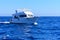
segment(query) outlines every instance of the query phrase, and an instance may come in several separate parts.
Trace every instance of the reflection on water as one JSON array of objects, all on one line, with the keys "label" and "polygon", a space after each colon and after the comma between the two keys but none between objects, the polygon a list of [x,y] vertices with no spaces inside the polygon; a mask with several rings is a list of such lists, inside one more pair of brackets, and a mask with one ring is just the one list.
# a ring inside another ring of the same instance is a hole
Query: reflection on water
[{"label": "reflection on water", "polygon": [[[24,39],[29,40],[33,40],[35,38],[31,35],[35,34],[36,33],[32,33],[36,31],[37,33],[37,30],[32,28],[36,27],[33,25],[21,24],[0,24],[0,38],[5,39]],[[37,34],[36,36],[38,36]],[[33,31],[32,32],[32,30],[33,30]],[[3,36],[2,37],[2,35],[3,35]],[[34,35],[34,36],[35,36],[36,35]]]}]

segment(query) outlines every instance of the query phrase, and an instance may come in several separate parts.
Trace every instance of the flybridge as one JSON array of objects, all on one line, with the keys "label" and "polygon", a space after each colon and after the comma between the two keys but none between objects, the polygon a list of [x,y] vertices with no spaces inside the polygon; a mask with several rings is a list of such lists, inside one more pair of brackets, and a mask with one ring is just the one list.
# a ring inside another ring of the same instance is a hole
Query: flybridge
[{"label": "flybridge", "polygon": [[23,11],[17,10],[15,10],[15,14],[13,14],[13,16],[16,15],[17,17],[17,15],[29,17],[34,17],[32,12],[27,10],[21,10]]}]

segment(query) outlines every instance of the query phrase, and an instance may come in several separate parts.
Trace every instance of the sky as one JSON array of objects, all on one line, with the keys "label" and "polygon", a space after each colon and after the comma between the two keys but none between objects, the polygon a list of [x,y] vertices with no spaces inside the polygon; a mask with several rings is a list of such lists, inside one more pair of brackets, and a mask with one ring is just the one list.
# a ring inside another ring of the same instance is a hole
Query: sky
[{"label": "sky", "polygon": [[29,10],[33,12],[35,16],[60,16],[60,0],[0,0],[0,16],[10,16],[15,13],[15,10],[18,9],[23,9],[24,8],[29,9],[31,9]]}]

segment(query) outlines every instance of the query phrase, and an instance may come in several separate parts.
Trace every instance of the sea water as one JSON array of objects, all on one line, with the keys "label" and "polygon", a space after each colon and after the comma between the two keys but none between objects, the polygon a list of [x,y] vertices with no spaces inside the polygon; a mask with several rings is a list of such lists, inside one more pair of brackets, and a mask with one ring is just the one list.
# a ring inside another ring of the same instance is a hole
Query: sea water
[{"label": "sea water", "polygon": [[[2,24],[0,23],[0,40],[60,40],[60,17],[38,17],[37,24],[38,22],[38,25],[34,25],[22,24],[16,24],[4,23]],[[9,22],[11,18],[12,17],[0,17],[0,22],[2,22],[8,21]]]}]

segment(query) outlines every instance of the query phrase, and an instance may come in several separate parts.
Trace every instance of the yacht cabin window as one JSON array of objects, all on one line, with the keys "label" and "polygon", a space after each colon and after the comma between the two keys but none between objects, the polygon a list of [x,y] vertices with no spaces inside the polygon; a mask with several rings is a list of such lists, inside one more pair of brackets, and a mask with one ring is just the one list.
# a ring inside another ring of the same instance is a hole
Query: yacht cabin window
[{"label": "yacht cabin window", "polygon": [[32,15],[27,15],[30,16],[34,16]]},{"label": "yacht cabin window", "polygon": [[14,18],[18,19],[17,15],[16,17],[15,15]]},{"label": "yacht cabin window", "polygon": [[20,17],[26,17],[26,15],[20,15]]}]

